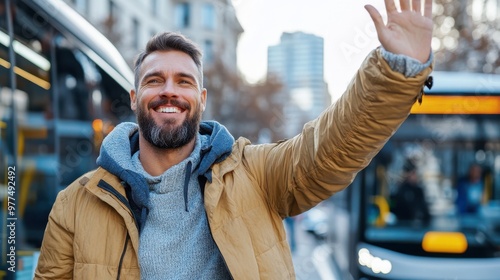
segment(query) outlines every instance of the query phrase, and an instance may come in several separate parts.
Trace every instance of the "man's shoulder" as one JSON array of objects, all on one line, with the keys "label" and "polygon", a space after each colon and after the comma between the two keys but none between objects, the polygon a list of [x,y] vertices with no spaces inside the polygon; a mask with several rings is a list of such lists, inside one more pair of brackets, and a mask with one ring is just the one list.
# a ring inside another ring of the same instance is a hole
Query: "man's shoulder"
[{"label": "man's shoulder", "polygon": [[233,144],[230,152],[228,156],[224,160],[216,162],[212,165],[212,169],[215,166],[221,166],[222,169],[227,170],[231,170],[235,166],[239,164],[245,156],[244,154],[248,153],[248,147],[254,146],[249,139],[243,137],[238,137]]},{"label": "man's shoulder", "polygon": [[97,175],[99,169],[94,169],[82,175],[74,181],[64,189],[60,192],[69,195],[83,190],[84,187],[90,182],[93,177]]}]

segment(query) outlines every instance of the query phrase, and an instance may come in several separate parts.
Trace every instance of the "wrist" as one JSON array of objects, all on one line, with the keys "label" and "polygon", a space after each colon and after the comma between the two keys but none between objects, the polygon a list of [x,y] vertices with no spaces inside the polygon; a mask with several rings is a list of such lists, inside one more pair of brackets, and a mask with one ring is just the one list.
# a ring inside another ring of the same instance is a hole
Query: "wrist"
[{"label": "wrist", "polygon": [[425,69],[430,66],[433,60],[433,55],[432,51],[431,51],[427,60],[423,63],[419,60],[405,55],[399,54],[395,54],[391,52],[386,50],[382,47],[380,47],[380,51],[382,56],[390,66],[392,70],[400,73],[405,75],[405,77],[414,77],[418,74]]}]

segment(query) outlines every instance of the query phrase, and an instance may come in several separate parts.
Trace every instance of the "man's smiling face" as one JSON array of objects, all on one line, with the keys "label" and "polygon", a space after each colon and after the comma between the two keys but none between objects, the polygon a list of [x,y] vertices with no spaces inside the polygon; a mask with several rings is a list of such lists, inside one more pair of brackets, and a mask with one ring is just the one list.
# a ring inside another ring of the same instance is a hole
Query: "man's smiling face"
[{"label": "man's smiling face", "polygon": [[200,80],[201,76],[195,63],[187,53],[173,51],[157,51],[150,54],[145,58],[141,66],[138,92],[131,90],[131,105],[136,114],[142,136],[151,144],[159,148],[173,149],[181,147],[193,140],[198,130],[201,119],[201,114],[204,110],[206,102],[206,90],[200,88]]}]

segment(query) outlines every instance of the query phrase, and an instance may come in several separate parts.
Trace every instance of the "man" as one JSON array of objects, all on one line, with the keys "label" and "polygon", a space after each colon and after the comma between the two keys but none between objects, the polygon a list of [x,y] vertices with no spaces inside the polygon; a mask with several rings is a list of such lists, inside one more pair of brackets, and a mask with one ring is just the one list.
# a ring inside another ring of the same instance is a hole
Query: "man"
[{"label": "man", "polygon": [[469,166],[467,175],[459,179],[457,185],[457,194],[456,203],[458,214],[477,214],[480,209],[481,205],[488,200],[487,193],[483,190],[485,190],[485,186],[483,178],[483,170],[481,165],[477,163],[473,163]]},{"label": "man", "polygon": [[393,198],[393,211],[399,221],[418,227],[429,223],[431,218],[428,206],[426,200],[424,190],[421,185],[418,173],[418,169],[412,158],[408,158],[403,165],[403,179],[396,192]]},{"label": "man", "polygon": [[138,124],[125,123],[116,127],[103,143],[98,161],[99,168],[83,176],[59,194],[50,215],[36,272],[36,279],[291,279],[295,276],[282,219],[302,213],[349,185],[358,171],[365,167],[404,120],[420,93],[431,70],[432,1],[425,1],[422,17],[420,1],[401,0],[400,13],[392,0],[385,0],[389,23],[384,24],[378,11],[372,6],[366,7],[374,22],[383,47],[373,51],[365,61],[344,95],[318,118],[305,125],[302,133],[291,139],[274,144],[252,145],[245,139],[234,140],[224,127],[215,122],[199,122],[205,108],[207,93],[202,86],[202,73],[200,53],[196,47],[180,35],[173,33],[160,34],[151,39],[145,51],[139,55],[135,66],[136,87],[130,93],[132,109],[136,112]]}]

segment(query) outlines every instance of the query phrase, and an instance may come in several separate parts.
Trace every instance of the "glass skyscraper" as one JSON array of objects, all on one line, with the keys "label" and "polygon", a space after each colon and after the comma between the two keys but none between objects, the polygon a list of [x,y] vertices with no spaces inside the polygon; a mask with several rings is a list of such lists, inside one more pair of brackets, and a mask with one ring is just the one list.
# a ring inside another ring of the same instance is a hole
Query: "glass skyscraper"
[{"label": "glass skyscraper", "polygon": [[283,90],[280,96],[285,103],[284,110],[284,124],[285,136],[290,137],[299,133],[304,123],[317,117],[331,102],[331,98],[328,92],[327,86],[324,80],[324,39],[320,37],[302,32],[295,32],[293,33],[283,33],[279,44],[268,47],[268,67],[267,71],[269,76],[276,76],[283,82]]}]

